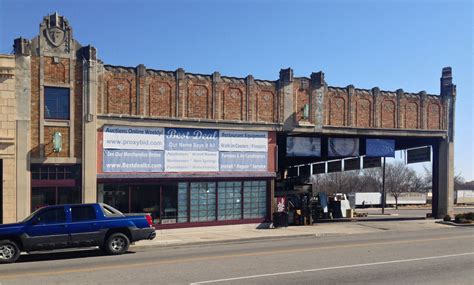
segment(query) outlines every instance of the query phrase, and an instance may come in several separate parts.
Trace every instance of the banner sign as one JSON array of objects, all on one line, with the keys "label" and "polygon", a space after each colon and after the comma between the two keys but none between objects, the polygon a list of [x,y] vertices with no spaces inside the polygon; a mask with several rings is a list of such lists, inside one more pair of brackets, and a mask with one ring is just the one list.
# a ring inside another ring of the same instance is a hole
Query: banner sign
[{"label": "banner sign", "polygon": [[163,161],[163,151],[137,150],[115,150],[111,149],[109,150],[104,150],[103,154],[103,171],[106,172],[161,172],[164,170]]},{"label": "banner sign", "polygon": [[327,163],[328,165],[328,173],[333,172],[338,172],[342,171],[342,161],[340,160],[338,161],[331,161]]},{"label": "banner sign", "polygon": [[165,151],[165,171],[170,172],[187,172],[194,171],[198,172],[203,171],[219,171],[219,159],[218,152],[196,151],[175,151],[171,150],[169,151]]},{"label": "banner sign", "polygon": [[382,165],[382,159],[379,157],[364,157],[363,160],[363,167],[364,169],[368,168],[381,167]]},{"label": "banner sign", "polygon": [[407,164],[416,163],[420,162],[431,161],[431,148],[432,147],[428,146],[423,148],[411,149],[407,150]]},{"label": "banner sign", "polygon": [[328,141],[328,156],[331,157],[337,157],[358,156],[359,154],[359,139],[357,138],[329,138]]},{"label": "banner sign", "polygon": [[165,143],[165,150],[192,151],[217,151],[219,143],[219,132],[216,130],[188,129],[182,128],[166,128]]},{"label": "banner sign", "polygon": [[267,153],[265,152],[220,152],[220,171],[266,171],[268,162]]},{"label": "banner sign", "polygon": [[105,126],[103,130],[103,149],[124,149],[157,150],[164,150],[164,128],[133,127],[113,126]]},{"label": "banner sign", "polygon": [[304,157],[305,156],[314,156],[318,157],[321,156],[321,139],[314,137],[287,137],[287,147],[286,152],[288,157],[300,156]]},{"label": "banner sign", "polygon": [[268,163],[268,132],[243,131],[231,131],[208,129],[169,128],[131,127],[121,126],[104,126],[103,133],[103,172],[164,172],[239,171],[266,171]]},{"label": "banner sign", "polygon": [[257,132],[237,131],[219,130],[219,151],[233,151],[256,152],[267,152],[268,146],[268,132]]},{"label": "banner sign", "polygon": [[360,157],[357,158],[347,159],[344,160],[344,169],[345,171],[356,170],[360,169]]},{"label": "banner sign", "polygon": [[395,140],[389,139],[366,139],[366,156],[371,157],[395,157]]}]

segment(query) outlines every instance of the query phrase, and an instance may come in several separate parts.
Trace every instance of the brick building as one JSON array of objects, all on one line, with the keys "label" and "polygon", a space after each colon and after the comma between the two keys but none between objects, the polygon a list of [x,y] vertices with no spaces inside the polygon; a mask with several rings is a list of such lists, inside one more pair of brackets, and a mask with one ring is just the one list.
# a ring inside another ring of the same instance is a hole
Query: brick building
[{"label": "brick building", "polygon": [[[443,69],[441,95],[386,91],[375,88],[369,90],[346,87],[327,86],[322,72],[313,73],[308,77],[294,77],[292,69],[282,69],[278,80],[259,80],[250,75],[244,78],[227,77],[215,72],[209,75],[189,73],[181,69],[170,71],[151,69],[141,64],[135,67],[111,66],[98,60],[95,47],[82,45],[73,38],[72,28],[63,16],[52,14],[43,19],[38,36],[31,40],[19,38],[14,41],[14,56],[0,56],[0,103],[1,107],[0,158],[3,162],[3,222],[19,221],[37,208],[47,204],[91,202],[106,202],[125,212],[151,212],[156,223],[163,227],[256,222],[271,219],[276,179],[284,179],[286,168],[306,162],[328,160],[328,141],[331,137],[356,139],[361,148],[367,138],[389,138],[395,140],[397,149],[430,144],[434,151],[435,183],[437,203],[433,210],[438,216],[450,211],[452,184],[452,163],[455,86],[451,82],[451,68]],[[287,137],[317,138],[320,150],[318,157],[286,156]]]}]

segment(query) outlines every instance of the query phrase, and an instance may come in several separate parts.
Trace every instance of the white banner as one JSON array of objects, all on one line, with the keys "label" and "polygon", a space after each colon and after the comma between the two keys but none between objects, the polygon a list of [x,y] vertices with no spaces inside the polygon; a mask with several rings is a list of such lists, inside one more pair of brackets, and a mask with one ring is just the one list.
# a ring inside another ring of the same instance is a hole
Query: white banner
[{"label": "white banner", "polygon": [[164,129],[162,128],[134,127],[118,126],[105,126],[103,132],[103,149],[129,149],[152,150],[164,150]]},{"label": "white banner", "polygon": [[165,151],[165,172],[189,172],[212,171],[219,171],[219,152],[199,151]]},{"label": "white banner", "polygon": [[219,151],[228,151],[251,152],[267,152],[268,148],[268,132],[240,131],[219,130]]},{"label": "white banner", "polygon": [[286,149],[288,157],[296,156],[300,156],[304,157],[309,156],[313,156],[317,157],[321,156],[321,139],[314,137],[287,137],[287,147]]}]

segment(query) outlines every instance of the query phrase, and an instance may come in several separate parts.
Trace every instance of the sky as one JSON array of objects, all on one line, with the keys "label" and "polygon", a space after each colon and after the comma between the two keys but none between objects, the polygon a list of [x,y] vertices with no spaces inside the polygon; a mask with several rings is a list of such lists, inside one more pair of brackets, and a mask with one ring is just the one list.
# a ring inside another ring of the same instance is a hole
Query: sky
[{"label": "sky", "polygon": [[430,94],[439,94],[441,70],[447,66],[453,67],[453,82],[457,85],[455,155],[455,174],[460,174],[467,181],[474,180],[474,140],[473,37],[473,3],[468,0],[435,0],[351,1],[347,0],[305,1],[216,1],[110,1],[88,0],[50,1],[0,0],[0,53],[12,53],[13,39],[21,36],[30,39],[37,35],[42,17],[56,11],[67,18],[74,30],[74,38],[84,45],[91,44],[97,48],[99,58],[107,64],[130,66],[145,64],[149,69],[174,70],[181,67],[188,72],[210,74],[215,71],[227,76],[244,77],[251,74],[258,79],[277,80],[280,68],[292,67],[295,75],[309,77],[312,72],[323,71],[329,85],[343,87],[352,84],[357,88],[371,88],[377,86],[381,89],[394,91],[400,88],[407,92],[426,91]]}]

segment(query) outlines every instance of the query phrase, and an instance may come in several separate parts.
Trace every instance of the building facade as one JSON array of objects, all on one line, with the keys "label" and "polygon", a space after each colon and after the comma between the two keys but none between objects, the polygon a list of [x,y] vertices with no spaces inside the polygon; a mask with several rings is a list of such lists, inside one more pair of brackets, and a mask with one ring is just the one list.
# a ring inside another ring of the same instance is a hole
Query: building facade
[{"label": "building facade", "polygon": [[[294,77],[292,69],[282,69],[278,80],[259,80],[250,75],[244,78],[227,77],[217,72],[209,75],[189,73],[180,68],[174,71],[153,70],[141,64],[135,67],[111,66],[100,61],[93,46],[83,46],[74,39],[72,27],[64,17],[55,13],[44,18],[38,36],[31,40],[19,38],[14,41],[14,55],[0,56],[1,79],[0,96],[2,130],[0,134],[0,158],[3,162],[3,222],[20,220],[39,207],[52,204],[90,202],[106,202],[124,212],[147,212],[152,214],[155,223],[162,227],[258,222],[271,220],[276,179],[284,179],[283,171],[294,162],[284,156],[285,139],[288,135],[307,136],[361,136],[429,139],[435,141],[439,153],[436,171],[445,178],[452,174],[452,153],[455,87],[451,82],[451,70],[446,68],[443,75],[441,95],[385,91],[375,88],[370,90],[327,86],[322,72],[312,73],[310,77]],[[438,182],[439,194],[439,213],[449,211],[448,190],[453,188],[446,179],[446,185]]]}]

